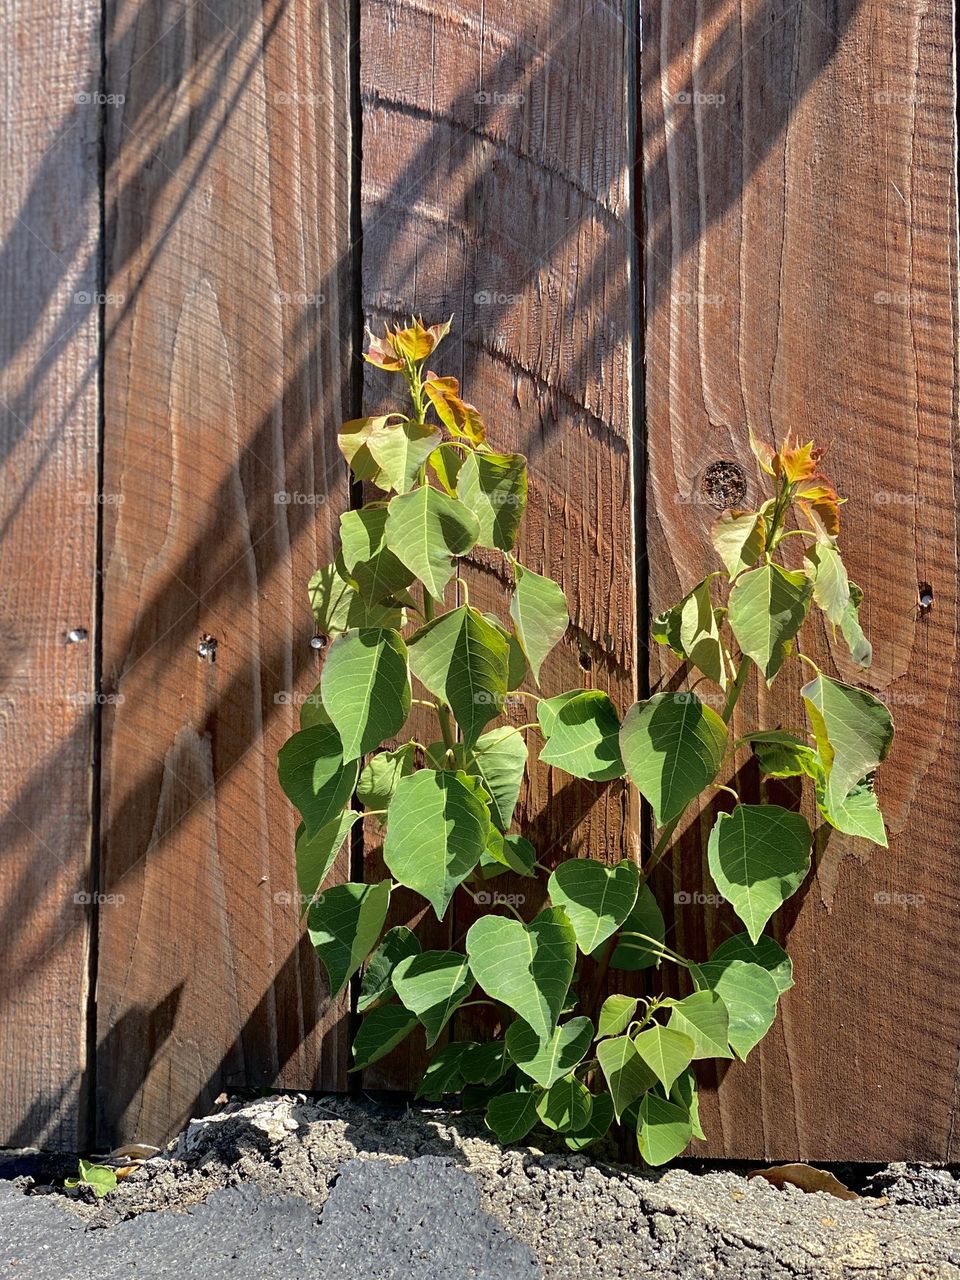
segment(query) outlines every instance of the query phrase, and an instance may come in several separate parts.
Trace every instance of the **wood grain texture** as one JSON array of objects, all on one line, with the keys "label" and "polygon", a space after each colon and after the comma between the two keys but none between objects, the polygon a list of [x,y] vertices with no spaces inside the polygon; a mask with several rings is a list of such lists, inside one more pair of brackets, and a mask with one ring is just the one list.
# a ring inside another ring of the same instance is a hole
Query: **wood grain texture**
[{"label": "wood grain texture", "polygon": [[[828,673],[860,682],[890,702],[898,730],[894,751],[881,773],[880,793],[891,831],[890,852],[834,835],[818,859],[815,877],[773,928],[795,959],[797,988],[785,999],[777,1026],[746,1066],[731,1067],[702,1107],[710,1154],[747,1158],[861,1160],[955,1158],[960,992],[954,979],[960,880],[955,792],[958,767],[956,508],[953,432],[957,417],[957,239],[952,6],[943,0],[690,3],[668,0],[645,13],[642,77],[645,255],[650,603],[656,613],[696,583],[711,554],[705,469],[716,460],[736,461],[745,471],[747,505],[757,495],[757,476],[747,445],[747,425],[772,442],[791,429],[829,445],[826,467],[847,497],[842,544],[852,577],[866,590],[865,625],[874,642],[874,666],[861,676],[817,621],[807,647]],[[793,669],[767,694],[754,688],[745,699],[740,724],[803,725]],[[694,822],[660,887],[691,893],[706,889],[703,849],[714,810]],[[729,914],[678,906],[673,939],[689,955],[703,954],[736,927]],[[933,587],[933,608],[918,610],[918,584]],[[652,680],[669,679],[671,665],[654,658]]]},{"label": "wood grain texture", "polygon": [[[293,857],[295,815],[276,784],[276,751],[296,725],[297,705],[319,676],[305,586],[311,571],[332,556],[332,534],[348,495],[334,430],[347,411],[351,330],[349,44],[346,5],[252,0],[184,5],[152,0],[119,6],[108,46],[108,90],[125,100],[107,113],[107,270],[115,305],[107,308],[105,485],[119,500],[108,512],[105,548],[104,680],[120,699],[105,721],[103,884],[124,902],[102,913],[98,1005],[100,1034],[98,1140],[162,1140],[231,1085],[345,1085],[345,1002],[330,1007],[316,958],[301,933]],[[204,634],[216,640],[215,663],[197,655]]]},{"label": "wood grain texture", "polygon": [[[416,312],[431,320],[454,315],[453,332],[434,360],[438,372],[455,374],[486,419],[494,448],[525,452],[531,467],[530,501],[520,553],[525,563],[563,583],[570,605],[573,626],[543,671],[544,691],[583,687],[607,689],[623,711],[635,699],[636,631],[631,430],[632,323],[629,173],[631,161],[627,98],[633,36],[620,5],[585,3],[398,3],[364,0],[361,6],[361,83],[363,98],[363,301],[368,321],[379,326]],[[624,784],[592,784],[536,768],[517,815],[549,865],[573,853],[615,859],[637,852],[635,816]],[[512,578],[497,553],[475,553],[466,571],[471,602],[506,619]],[[415,1043],[392,1053],[366,1075],[369,1083],[409,1089],[423,1066]],[[453,906],[453,941],[459,946],[477,911],[462,892]],[[457,1019],[456,1035],[489,1034],[490,1026],[466,1014]],[[516,700],[507,709],[517,725],[536,717]],[[531,883],[504,880],[497,888],[530,895]],[[523,914],[532,916],[536,905],[527,897]],[[370,400],[380,384],[369,380]]]},{"label": "wood grain texture", "polygon": [[[97,508],[97,246],[99,181],[97,151],[100,6],[85,0],[68,3],[3,4],[0,77],[5,102],[0,143],[0,198],[0,511],[3,517],[0,538],[0,970],[0,1146],[40,1145],[75,1150],[87,1141],[89,944],[95,910],[87,899],[91,890],[91,770],[94,736],[95,583]],[[86,638],[69,644],[66,633],[82,627]]]}]

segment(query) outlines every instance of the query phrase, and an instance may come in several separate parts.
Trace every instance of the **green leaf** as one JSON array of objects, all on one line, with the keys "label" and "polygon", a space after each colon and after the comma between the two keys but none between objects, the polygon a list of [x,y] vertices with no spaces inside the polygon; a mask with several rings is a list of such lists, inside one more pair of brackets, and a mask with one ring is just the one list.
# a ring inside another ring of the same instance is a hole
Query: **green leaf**
[{"label": "green leaf", "polygon": [[779,993],[779,988],[771,972],[758,964],[736,959],[718,961],[715,957],[698,968],[698,972],[708,987],[717,993],[726,1007],[729,1015],[729,1043],[739,1058],[745,1060],[752,1049],[763,1037],[774,1021]]},{"label": "green leaf", "polygon": [[386,628],[360,631],[348,631],[334,640],[324,662],[321,681],[323,703],[340,735],[345,760],[353,760],[374,749],[401,729],[410,710],[411,694],[407,668],[407,648],[399,634]]},{"label": "green leaf", "polygon": [[427,1066],[416,1094],[416,1098],[425,1098],[432,1101],[438,1101],[446,1094],[460,1092],[465,1081],[462,1070],[463,1063],[468,1059],[472,1051],[481,1048],[475,1041],[455,1041],[449,1043],[438,1051]]},{"label": "green leaf", "polygon": [[741,571],[752,567],[763,553],[765,546],[765,524],[762,514],[757,512],[740,513],[724,512],[711,528],[711,540],[732,581]]},{"label": "green leaf", "polygon": [[278,754],[278,774],[281,787],[302,816],[307,839],[312,841],[326,825],[336,819],[351,798],[357,782],[359,763],[355,760],[344,762],[339,735],[334,728],[321,724],[300,731],[287,740]]},{"label": "green leaf", "polygon": [[480,735],[473,746],[464,752],[464,770],[481,780],[493,800],[491,812],[493,821],[501,831],[506,831],[512,821],[528,759],[527,747],[523,736],[514,726],[500,726]]},{"label": "green leaf", "polygon": [[390,806],[383,856],[387,867],[398,882],[418,892],[430,902],[438,919],[442,919],[453,893],[477,864],[486,846],[490,822],[489,810],[483,801],[465,781],[465,775],[423,770],[399,780]]},{"label": "green leaf", "polygon": [[628,1107],[655,1083],[656,1077],[638,1052],[631,1037],[625,1036],[601,1040],[596,1046],[596,1054],[610,1093],[618,1122]]},{"label": "green leaf", "polygon": [[416,749],[412,743],[406,743],[395,750],[378,753],[371,758],[360,772],[357,788],[357,798],[364,808],[370,810],[387,810],[392,800],[399,780],[414,772]]},{"label": "green leaf", "polygon": [[693,1126],[690,1115],[686,1108],[663,1098],[654,1092],[648,1092],[641,1101],[637,1134],[639,1150],[644,1160],[651,1166],[659,1166],[679,1156],[689,1143],[693,1133]]},{"label": "green leaf", "polygon": [[685,1109],[691,1121],[692,1136],[704,1141],[706,1137],[701,1125],[699,1113],[699,1098],[696,1079],[692,1069],[688,1069],[677,1080],[671,1090],[669,1100],[675,1104]]},{"label": "green leaf", "polygon": [[725,690],[728,682],[726,653],[721,639],[719,625],[710,594],[710,577],[701,582],[681,603],[679,634],[681,646],[687,658],[705,675]]},{"label": "green leaf", "polygon": [[537,703],[537,717],[544,737],[548,738],[554,733],[558,713],[567,703],[590,691],[578,689],[565,692],[548,699],[543,699]]},{"label": "green leaf", "polygon": [[390,602],[368,604],[337,572],[335,564],[330,564],[318,570],[309,580],[308,593],[316,627],[319,633],[329,636],[354,628],[385,627],[398,630],[404,625],[405,617],[403,608]]},{"label": "green leaf", "polygon": [[563,637],[569,623],[566,601],[562,588],[553,580],[515,563],[514,570],[516,587],[510,605],[510,615],[515,625],[518,639],[525,654],[535,681],[538,685],[543,662],[554,647]]},{"label": "green leaf", "polygon": [[662,912],[649,886],[645,883],[640,888],[636,904],[622,926],[609,966],[620,971],[638,971],[651,967],[659,966],[660,959],[659,953],[640,937],[631,937],[631,933],[654,939],[662,943],[665,938],[665,924]]},{"label": "green leaf", "polygon": [[618,994],[608,996],[602,1005],[598,1021],[598,1038],[618,1035],[624,1031],[634,1017],[638,1006],[638,999]]},{"label": "green leaf", "polygon": [[357,811],[347,809],[325,826],[311,839],[307,839],[305,825],[298,826],[295,849],[296,874],[302,904],[305,908],[323,885],[355,821],[362,815]]},{"label": "green leaf", "polygon": [[552,903],[564,908],[573,926],[581,952],[589,954],[613,934],[627,918],[636,901],[639,888],[639,872],[635,863],[625,860],[611,867],[596,860],[573,858],[560,863],[549,878],[548,889]]},{"label": "green leaf", "polygon": [[506,1145],[522,1141],[534,1127],[537,1121],[537,1095],[532,1092],[509,1092],[493,1097],[488,1104],[485,1121],[487,1126],[494,1134],[500,1143]]},{"label": "green leaf", "polygon": [[395,966],[402,960],[419,954],[421,950],[419,941],[410,929],[404,926],[394,926],[385,933],[379,946],[370,958],[364,970],[357,1006],[358,1012],[364,1013],[393,995],[392,976]]},{"label": "green leaf", "polygon": [[392,883],[388,879],[376,884],[347,883],[329,888],[311,905],[308,916],[308,935],[328,975],[331,1001],[336,998],[354,973],[358,970],[377,941],[387,913]]},{"label": "green leaf", "polygon": [[546,1093],[542,1095],[537,1103],[537,1113],[545,1125],[553,1130],[565,1133],[575,1133],[585,1128],[589,1122],[592,1109],[592,1096],[587,1087],[573,1076],[567,1076],[555,1082]]},{"label": "green leaf", "polygon": [[344,422],[338,434],[338,446],[358,480],[370,481],[383,489],[387,486],[381,474],[379,466],[370,453],[368,446],[371,435],[384,427],[389,420],[401,416],[396,414],[364,417]]},{"label": "green leaf", "polygon": [[749,736],[748,740],[761,771],[767,777],[782,778],[798,776],[808,776],[815,779],[822,775],[822,766],[815,750],[795,735],[781,731],[763,731]]},{"label": "green leaf", "polygon": [[650,1028],[635,1036],[633,1043],[636,1051],[668,1092],[676,1079],[689,1065],[695,1053],[695,1043],[693,1037],[655,1022]]},{"label": "green leaf", "polygon": [[445,587],[454,573],[453,557],[465,555],[477,542],[479,526],[475,516],[459,502],[427,484],[409,493],[394,497],[388,505],[385,529],[386,545],[412,574],[417,577],[435,600],[442,601]]},{"label": "green leaf", "polygon": [[314,689],[302,702],[299,717],[300,730],[322,725],[332,729],[332,722],[323,705],[319,681]]},{"label": "green leaf", "polygon": [[527,1075],[544,1088],[549,1088],[556,1080],[572,1071],[584,1058],[593,1040],[593,1026],[589,1017],[577,1017],[555,1028],[551,1037],[542,1040],[524,1019],[515,1020],[506,1031],[506,1048],[513,1062]]},{"label": "green leaf", "polygon": [[671,1012],[667,1028],[688,1035],[694,1042],[693,1059],[712,1058],[729,1058],[733,1056],[728,1046],[729,1022],[726,1006],[715,992],[708,990],[695,992],[676,1003]]},{"label": "green leaf", "polygon": [[457,497],[476,516],[479,526],[479,545],[509,552],[513,549],[527,503],[527,469],[525,457],[519,454],[503,455],[488,453],[471,453],[465,459],[460,469],[457,482]]},{"label": "green leaf", "polygon": [[394,1003],[371,1010],[364,1018],[353,1042],[352,1049],[354,1063],[350,1070],[356,1071],[366,1067],[382,1058],[406,1038],[417,1024],[416,1016]]},{"label": "green leaf", "polygon": [[503,635],[486,621],[480,613],[467,605],[450,611],[416,632],[409,642],[410,669],[429,691],[449,705],[468,745],[474,744],[486,724],[501,713],[507,690],[509,647]]},{"label": "green leaf", "polygon": [[851,595],[847,574],[838,550],[831,544],[818,542],[806,549],[805,555],[810,564],[814,601],[834,626],[840,625],[850,603]]},{"label": "green leaf", "polygon": [[473,1045],[461,1062],[461,1072],[466,1083],[482,1085],[492,1085],[502,1078],[509,1064],[505,1041],[500,1039]]},{"label": "green leaf", "polygon": [[[523,877],[531,877],[535,874],[536,852],[532,845],[523,837],[516,834],[502,836],[496,827],[492,827],[490,840],[481,862],[481,867],[496,868],[491,874],[499,874],[508,869]],[[491,878],[490,870],[484,878]]]},{"label": "green leaf", "polygon": [[870,667],[872,660],[872,646],[864,633],[859,620],[859,609],[863,599],[863,593],[860,587],[851,581],[849,585],[850,591],[850,599],[839,624],[841,632],[847,645],[853,660],[862,667]]},{"label": "green leaf", "polygon": [[427,1033],[427,1048],[432,1047],[455,1010],[467,997],[475,986],[466,956],[452,951],[428,951],[400,960],[393,970],[392,985],[402,1004],[419,1018]]},{"label": "green leaf", "polygon": [[849,793],[887,757],[893,737],[893,724],[886,706],[867,692],[824,676],[819,676],[802,688],[801,692],[824,767],[825,783],[823,802],[832,812],[838,811]]},{"label": "green leaf", "polygon": [[69,1188],[85,1185],[91,1188],[97,1198],[102,1198],[117,1188],[118,1180],[116,1172],[110,1167],[79,1159],[79,1176],[65,1179],[64,1185]]},{"label": "green leaf", "polygon": [[869,840],[881,847],[888,847],[887,834],[875,791],[872,773],[858,783],[845,798],[831,808],[827,806],[824,787],[819,784],[816,789],[819,811],[829,824],[841,832]]},{"label": "green leaf", "polygon": [[769,564],[741,575],[733,586],[729,601],[728,621],[742,652],[755,661],[769,683],[773,680],[790,650],[790,646],[805,618],[809,605],[812,587],[806,574],[786,570],[775,564]]},{"label": "green leaf", "polygon": [[400,493],[406,493],[415,483],[419,470],[442,440],[442,435],[436,428],[408,420],[384,424],[369,434],[366,449],[380,469],[380,477],[377,482],[382,488],[395,490]]},{"label": "green leaf", "polygon": [[714,964],[724,965],[734,960],[740,960],[760,965],[770,973],[776,983],[779,994],[783,994],[794,986],[792,962],[781,946],[768,935],[762,935],[755,945],[746,934],[739,934],[728,938],[716,948],[709,961]]},{"label": "green leaf", "polygon": [[540,912],[529,925],[499,916],[486,916],[476,921],[467,933],[466,947],[474,977],[489,997],[505,1004],[526,1021],[541,1040],[547,1041],[552,1035],[573,976],[576,958],[576,935],[563,909],[554,907]]},{"label": "green leaf", "polygon": [[581,1151],[604,1136],[610,1128],[614,1118],[613,1100],[608,1093],[593,1094],[590,1118],[586,1126],[576,1132],[566,1136],[565,1145],[574,1152]]},{"label": "green leaf", "polygon": [[712,782],[721,764],[727,743],[727,728],[720,716],[692,693],[663,692],[634,705],[626,716],[621,734],[621,748],[628,775],[654,810],[657,824],[665,825],[682,814],[688,803]]},{"label": "green leaf", "polygon": [[553,765],[576,777],[597,781],[606,781],[623,776],[624,768],[619,745],[620,723],[616,708],[606,693],[595,690],[581,693],[563,703],[551,718],[552,728],[540,756],[542,762]]},{"label": "green leaf", "polygon": [[338,568],[367,601],[374,603],[384,600],[409,586],[416,576],[386,546],[385,537],[388,508],[378,505],[344,512],[340,518],[340,530],[341,544]]},{"label": "green leaf", "polygon": [[796,891],[809,871],[812,834],[804,816],[775,805],[752,805],[738,804],[731,813],[720,813],[709,837],[708,861],[711,874],[718,891],[731,905],[745,925],[752,940],[757,942],[766,923],[783,902]]},{"label": "green leaf", "polygon": [[463,460],[462,452],[452,443],[446,442],[433,451],[428,459],[428,463],[446,493],[452,497],[456,497],[456,490],[457,480]]}]

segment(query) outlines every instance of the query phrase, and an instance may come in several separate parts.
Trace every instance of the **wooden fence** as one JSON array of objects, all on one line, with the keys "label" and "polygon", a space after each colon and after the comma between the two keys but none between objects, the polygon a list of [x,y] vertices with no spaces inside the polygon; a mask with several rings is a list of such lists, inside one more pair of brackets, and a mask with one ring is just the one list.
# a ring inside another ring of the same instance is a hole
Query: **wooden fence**
[{"label": "wooden fence", "polygon": [[[876,653],[867,684],[891,702],[899,734],[880,786],[893,837],[889,853],[838,837],[821,850],[811,885],[781,913],[799,978],[770,1037],[748,1062],[706,1081],[707,1155],[832,1159],[955,1159],[960,1007],[960,866],[955,429],[957,418],[957,234],[953,4],[939,0],[651,0],[639,18],[626,0],[115,0],[3,1],[4,181],[0,190],[0,439],[3,449],[0,932],[0,1142],[71,1148],[164,1138],[231,1086],[347,1087],[348,1007],[330,1001],[292,900],[294,815],[275,785],[274,759],[319,671],[303,584],[330,555],[349,485],[334,443],[337,424],[382,394],[356,361],[363,322],[455,315],[443,369],[459,374],[504,443],[529,454],[534,472],[525,555],[565,585],[575,621],[548,677],[608,689],[621,708],[671,673],[645,645],[647,619],[701,577],[719,476],[755,492],[746,426],[773,441],[791,427],[830,442],[830,470],[850,499],[845,547]],[[629,791],[540,773],[524,792],[523,818],[541,849],[615,858],[640,849],[641,817]],[[660,889],[693,896],[702,889],[706,813],[692,821]],[[725,916],[678,902],[671,925],[682,946],[701,951],[726,933]],[[797,720],[797,681],[748,695],[744,716]],[[367,1074],[368,1088],[409,1088],[423,1060],[402,1049]],[[505,591],[489,563],[470,567],[472,592],[492,606]],[[859,679],[825,631],[814,654],[829,672]]]}]

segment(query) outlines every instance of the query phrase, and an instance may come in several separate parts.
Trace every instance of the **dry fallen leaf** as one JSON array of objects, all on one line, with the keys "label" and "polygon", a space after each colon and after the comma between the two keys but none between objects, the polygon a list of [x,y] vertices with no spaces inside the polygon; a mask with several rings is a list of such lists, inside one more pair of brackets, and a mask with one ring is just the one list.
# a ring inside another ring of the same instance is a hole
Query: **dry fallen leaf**
[{"label": "dry fallen leaf", "polygon": [[750,1172],[747,1178],[762,1177],[776,1187],[782,1188],[786,1185],[796,1186],[805,1192],[825,1192],[843,1200],[858,1200],[863,1198],[848,1188],[831,1173],[804,1163],[791,1163],[764,1169],[758,1169]]}]

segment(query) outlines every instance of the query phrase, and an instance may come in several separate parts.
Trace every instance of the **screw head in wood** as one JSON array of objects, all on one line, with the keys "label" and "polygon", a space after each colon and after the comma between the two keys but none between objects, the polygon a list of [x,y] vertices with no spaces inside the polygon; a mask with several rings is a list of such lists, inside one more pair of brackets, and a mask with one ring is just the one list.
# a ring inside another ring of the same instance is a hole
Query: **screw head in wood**
[{"label": "screw head in wood", "polygon": [[68,643],[73,644],[84,642],[88,637],[88,632],[86,628],[80,627],[75,627],[66,632],[66,639]]}]

